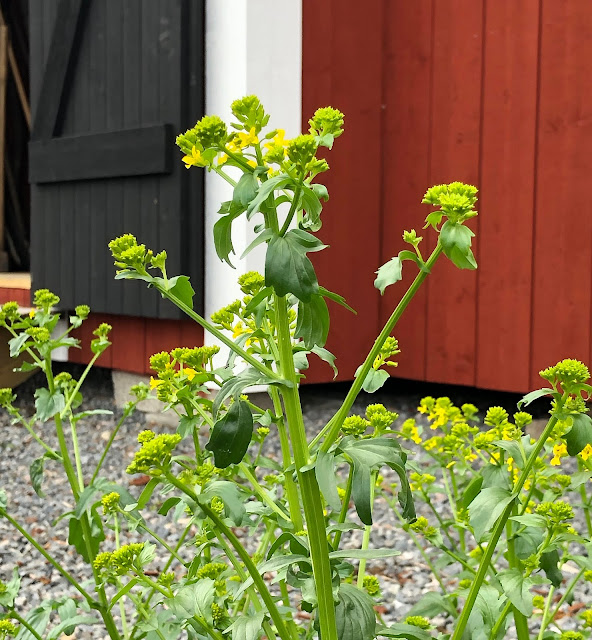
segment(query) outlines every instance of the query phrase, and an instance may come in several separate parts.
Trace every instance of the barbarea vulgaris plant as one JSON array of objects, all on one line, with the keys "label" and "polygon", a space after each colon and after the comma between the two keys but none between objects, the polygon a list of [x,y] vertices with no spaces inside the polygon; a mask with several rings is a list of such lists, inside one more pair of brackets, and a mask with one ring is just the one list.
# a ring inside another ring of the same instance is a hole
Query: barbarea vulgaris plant
[{"label": "barbarea vulgaris plant", "polygon": [[[446,399],[425,399],[421,407],[435,433],[426,440],[421,422],[403,421],[381,404],[371,404],[363,416],[349,414],[360,391],[374,392],[384,384],[402,346],[392,334],[401,315],[442,254],[462,270],[477,268],[471,248],[473,233],[465,223],[475,216],[477,188],[459,182],[431,187],[422,200],[431,207],[424,229],[436,235],[435,249],[425,258],[417,230],[404,231],[405,249],[377,270],[375,285],[381,292],[401,279],[404,262],[417,274],[357,371],[355,379],[339,410],[312,439],[305,431],[298,386],[311,357],[319,357],[335,369],[335,358],[325,347],[329,329],[329,304],[337,303],[351,310],[344,298],[320,285],[308,254],[326,249],[319,235],[327,189],[317,179],[330,168],[318,149],[330,149],[343,133],[344,115],[330,106],[315,111],[307,133],[288,140],[283,130],[267,128],[269,117],[255,95],[232,103],[233,123],[208,115],[177,139],[185,167],[212,170],[233,187],[232,200],[222,203],[214,230],[216,253],[227,264],[235,262],[232,223],[243,215],[253,226],[255,238],[242,257],[258,246],[265,250],[265,273],[249,272],[238,278],[242,296],[206,319],[193,310],[194,291],[187,276],[167,274],[165,251],[153,252],[129,233],[110,242],[119,278],[145,281],[231,350],[225,364],[219,365],[216,346],[181,347],[151,356],[151,392],[179,417],[176,433],[141,432],[126,473],[146,476],[147,484],[138,497],[101,476],[101,467],[122,421],[115,429],[95,470],[84,470],[77,433],[81,385],[92,363],[79,381],[51,374],[51,351],[78,342],[68,334],[88,317],[88,307],[78,307],[67,332],[55,339],[57,297],[47,291],[39,295],[33,315],[22,318],[16,305],[3,306],[0,323],[12,333],[11,354],[28,353],[31,365],[45,371],[48,387],[37,391],[36,416],[27,421],[15,407],[11,389],[0,392],[0,403],[30,432],[44,451],[31,467],[31,481],[40,494],[44,464],[62,464],[72,490],[68,540],[90,566],[92,581],[81,583],[12,517],[7,496],[0,492],[0,514],[73,586],[75,597],[21,614],[15,604],[20,584],[18,573],[0,586],[0,635],[39,640],[101,621],[112,640],[167,640],[180,637],[221,640],[370,640],[379,637],[425,640],[431,638],[501,638],[512,615],[520,639],[524,639],[530,587],[540,584],[541,560],[572,533],[570,507],[534,490],[541,472],[538,455],[545,450],[555,462],[576,455],[586,474],[592,443],[583,396],[590,392],[586,367],[575,361],[564,361],[542,374],[550,386],[527,397],[552,396],[552,418],[538,442],[522,434],[529,414],[517,412],[512,423],[499,407],[487,412],[484,431],[475,426],[476,406],[455,407]],[[394,625],[385,626],[375,611],[381,597],[378,578],[365,572],[368,561],[396,556],[397,550],[370,548],[375,497],[385,497],[441,583],[444,592]],[[414,500],[433,506],[430,495],[443,483],[456,510],[451,521],[432,523],[426,516],[416,517]],[[465,573],[448,591],[422,541],[456,562]],[[151,504],[180,527],[174,543],[158,535],[148,516]],[[523,530],[540,527],[542,536],[530,536],[530,555],[524,559],[514,547]],[[247,395],[253,385],[266,385],[272,408],[260,408]],[[53,424],[60,447],[55,451],[36,430],[37,422]],[[108,326],[99,326],[92,348],[97,357],[108,344]],[[409,448],[419,447],[435,462],[429,469],[411,461]],[[342,538],[358,528],[363,533],[360,549],[343,548]],[[506,532],[509,568],[499,569],[498,542]],[[448,615],[447,631],[438,632],[431,621],[434,611]],[[278,440],[281,460],[265,456],[265,440]],[[149,391],[139,386],[122,420]],[[549,604],[545,604],[541,634],[550,624]],[[380,470],[387,468],[396,482],[386,485]]]}]

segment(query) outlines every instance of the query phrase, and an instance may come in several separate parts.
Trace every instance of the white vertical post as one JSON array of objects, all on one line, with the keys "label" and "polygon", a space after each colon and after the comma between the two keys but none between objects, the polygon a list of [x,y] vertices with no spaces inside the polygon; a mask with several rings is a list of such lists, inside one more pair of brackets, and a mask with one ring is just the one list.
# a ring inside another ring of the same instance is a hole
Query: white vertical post
[{"label": "white vertical post", "polygon": [[[287,137],[297,136],[301,128],[302,0],[206,0],[206,113],[220,115],[226,122],[231,119],[230,104],[235,99],[252,94],[259,96],[267,112],[271,113],[270,127],[284,127]],[[205,186],[205,317],[241,296],[236,281],[240,274],[254,269],[263,273],[264,263],[263,247],[255,250],[239,265],[238,258],[253,238],[251,230],[253,223],[241,217],[233,224],[234,269],[220,262],[215,253],[212,231],[221,202],[232,198],[232,188],[214,173],[207,173]],[[213,344],[212,336],[206,336],[206,344]]]}]

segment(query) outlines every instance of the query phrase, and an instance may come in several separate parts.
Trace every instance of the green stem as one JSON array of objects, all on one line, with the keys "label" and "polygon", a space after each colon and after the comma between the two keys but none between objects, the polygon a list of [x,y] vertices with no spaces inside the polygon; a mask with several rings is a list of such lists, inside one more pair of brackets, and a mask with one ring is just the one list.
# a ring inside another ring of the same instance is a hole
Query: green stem
[{"label": "green stem", "polygon": [[198,496],[184,485],[170,472],[165,472],[166,478],[181,491],[195,501],[214,524],[216,534],[221,533],[230,543],[246,567],[280,635],[283,640],[290,640],[289,632],[285,625],[284,621],[265,583],[256,566],[247,552],[242,545],[240,541],[233,532],[215,512],[206,504],[202,501],[199,501]]},{"label": "green stem", "polygon": [[187,315],[209,332],[234,352],[244,360],[264,375],[278,382],[283,380],[273,371],[237,345],[229,338],[178,298],[178,297],[165,290],[161,287],[157,287],[161,294],[172,302]]},{"label": "green stem", "polygon": [[8,613],[9,617],[18,621],[20,625],[21,625],[31,633],[36,640],[43,640],[41,636],[37,632],[28,622],[13,609]]},{"label": "green stem", "polygon": [[[586,487],[585,488],[586,483],[582,483],[579,488],[580,494],[582,501],[582,510],[584,511],[589,537],[592,537],[592,520],[590,512],[590,503],[587,496]],[[578,468],[581,472],[585,468],[581,461],[578,458]]]},{"label": "green stem", "polygon": [[[292,464],[292,459],[288,437],[284,421],[283,414],[279,392],[275,386],[270,386],[269,390],[273,404],[275,413],[279,418],[277,425],[281,451],[283,470],[288,469]],[[300,505],[298,490],[291,472],[284,472],[284,485],[290,513],[290,517],[296,531],[302,531],[304,527]]]},{"label": "green stem", "polygon": [[93,356],[83,372],[71,394],[66,403],[63,410],[61,411],[60,416],[62,419],[65,417],[71,406],[84,381],[88,375],[94,364],[98,358],[102,353],[102,351]]},{"label": "green stem", "polygon": [[[453,634],[450,640],[461,640],[478,594],[486,574],[497,544],[504,530],[505,525],[513,510],[515,499],[519,494],[523,487],[539,454],[557,422],[557,417],[553,416],[549,421],[542,434],[533,449],[514,487],[513,493],[514,498],[505,508],[497,520],[493,530],[486,550],[481,560],[477,574],[473,582]],[[555,412],[560,414],[568,394],[564,394],[558,403]]]},{"label": "green stem", "polygon": [[571,595],[585,571],[585,569],[581,569],[578,573],[572,580],[562,596],[558,602],[553,612],[549,618],[549,620],[554,620],[558,613],[561,607],[568,599]]},{"label": "green stem", "polygon": [[301,493],[310,545],[312,565],[318,603],[318,615],[321,637],[325,640],[338,640],[337,635],[333,594],[332,575],[322,502],[314,468],[307,468],[310,463],[310,458],[298,389],[298,380],[295,372],[286,298],[278,296],[274,292],[274,303],[276,315],[276,324],[281,362],[281,375],[293,385],[289,388],[284,386],[281,390]]},{"label": "green stem", "polygon": [[[214,640],[225,640],[224,636],[217,630],[212,628],[203,621],[194,617],[188,620],[188,623],[197,631],[201,633],[205,631]],[[165,640],[164,635],[160,640]]]},{"label": "green stem", "polygon": [[20,415],[16,409],[15,409],[14,413],[10,411],[11,415],[15,415],[18,419],[21,424],[26,428],[29,433],[37,443],[41,445],[51,456],[53,458],[57,456],[58,461],[61,461],[61,458],[58,453],[43,441],[35,432],[29,423]]},{"label": "green stem", "polygon": [[552,620],[554,616],[549,618],[549,610],[552,600],[555,588],[552,584],[551,584],[543,612],[540,629],[536,640],[542,640],[546,629],[550,620]]},{"label": "green stem", "polygon": [[[512,521],[508,519],[506,523],[506,534],[508,553],[508,561],[510,568],[514,568],[521,569],[520,562],[516,555],[515,548],[515,542],[513,534],[513,526]],[[527,619],[525,615],[519,611],[516,607],[512,606],[513,615],[515,623],[516,631],[518,640],[528,640],[530,639]],[[511,513],[515,516],[518,512],[517,505],[514,502]]]},{"label": "green stem", "polygon": [[311,442],[311,448],[315,447],[320,440],[325,437],[324,441],[321,446],[321,450],[327,452],[335,441],[343,423],[361,390],[365,379],[375,359],[379,354],[384,343],[391,334],[398,321],[428,275],[443,250],[439,239],[437,245],[425,264],[425,271],[420,271],[386,323],[361,367],[360,372],[356,377],[343,403],[335,415]]},{"label": "green stem", "polygon": [[253,487],[256,493],[263,503],[267,505],[274,512],[287,522],[291,522],[290,518],[272,499],[264,488],[259,483],[248,467],[244,462],[239,463],[239,468]]},{"label": "green stem", "polygon": [[[122,630],[124,638],[129,638],[129,628],[128,626],[124,603],[122,597],[119,600],[119,607],[122,626]],[[118,514],[116,512],[114,515],[114,527],[115,543],[116,549],[120,549],[120,531]],[[121,581],[117,578],[117,584],[119,590],[121,587]]]},{"label": "green stem", "polygon": [[79,445],[77,434],[75,421],[71,419],[70,422],[71,436],[74,454],[77,475],[78,481],[78,487],[80,492],[84,491],[84,478],[82,468]]},{"label": "green stem", "polygon": [[284,236],[287,231],[295,213],[299,201],[303,186],[303,182],[306,171],[304,170],[299,177],[292,202],[290,208],[283,225],[279,233],[280,236]]},{"label": "green stem", "polygon": [[[365,575],[366,563],[366,559],[362,558],[359,563],[357,579],[357,585],[361,590],[363,587],[363,580]],[[363,538],[361,546],[361,550],[367,550],[369,547],[370,537],[372,529],[372,525],[366,525],[364,531]],[[377,471],[373,471],[371,474],[370,506],[374,504],[374,500],[376,483]]]},{"label": "green stem", "polygon": [[[338,519],[338,524],[343,524],[347,516],[353,485],[353,467],[350,466],[345,492],[340,513]],[[333,549],[337,550],[342,536],[342,531],[338,530],[335,534],[332,545]]]},{"label": "green stem", "polygon": [[512,608],[511,601],[508,600],[491,631],[490,636],[489,636],[491,640],[497,640],[498,635],[500,630]]},{"label": "green stem", "polygon": [[110,449],[123,423],[127,417],[129,417],[135,408],[135,404],[128,410],[126,409],[115,427],[112,431],[109,439],[103,451],[100,459],[96,467],[89,484],[92,485],[95,481],[100,471]]},{"label": "green stem", "polygon": [[17,521],[4,510],[0,510],[0,516],[4,517],[46,560],[86,599],[89,604],[93,607],[97,604],[93,597],[79,584],[77,580],[56,561],[30,534],[24,529],[20,525]]}]

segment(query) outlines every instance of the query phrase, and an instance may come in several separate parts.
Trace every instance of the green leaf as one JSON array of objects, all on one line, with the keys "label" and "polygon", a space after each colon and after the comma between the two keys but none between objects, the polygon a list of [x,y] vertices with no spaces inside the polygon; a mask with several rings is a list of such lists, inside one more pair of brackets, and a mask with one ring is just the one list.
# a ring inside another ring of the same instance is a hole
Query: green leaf
[{"label": "green leaf", "polygon": [[429,632],[412,625],[401,623],[396,623],[389,627],[382,627],[377,630],[376,635],[377,637],[398,638],[409,640],[432,640],[432,636]]},{"label": "green leaf", "polygon": [[231,465],[240,463],[244,457],[249,446],[253,432],[253,417],[249,406],[244,400],[238,400],[232,404],[225,415],[214,424],[209,441],[206,445],[206,449],[213,452],[215,466],[219,468],[225,468]]},{"label": "green leaf", "polygon": [[226,207],[223,205],[221,211],[225,210],[226,214],[222,217],[214,224],[213,231],[215,249],[219,259],[233,267],[229,257],[231,253],[234,254],[234,248],[232,242],[232,224],[236,218],[240,216],[245,211],[244,207],[235,205],[232,203],[225,203]]},{"label": "green leaf", "polygon": [[338,559],[342,558],[347,559],[372,559],[392,557],[400,555],[400,551],[393,549],[344,549],[342,550],[334,551],[329,553],[329,557],[332,559]]},{"label": "green leaf", "polygon": [[464,509],[468,509],[469,506],[481,490],[483,483],[483,477],[480,475],[475,475],[469,483],[463,492],[461,499],[461,504]]},{"label": "green leaf", "polygon": [[[81,520],[73,516],[69,519],[69,530],[68,543],[74,546],[76,550],[88,564],[93,561],[89,558],[88,549],[84,535]],[[101,520],[95,510],[90,519],[90,526],[91,534],[89,542],[90,549],[94,557],[99,551],[100,543],[105,540],[105,536]]]},{"label": "green leaf", "polygon": [[242,525],[243,518],[246,511],[245,506],[245,498],[238,485],[233,482],[223,481],[216,481],[209,483],[200,496],[200,498],[209,503],[214,496],[220,498],[224,504],[224,515],[229,518],[238,526]]},{"label": "green leaf", "polygon": [[[230,396],[238,396],[247,388],[251,386],[263,384],[273,384],[278,382],[277,380],[263,375],[258,371],[252,367],[248,367],[238,375],[232,377],[224,383],[218,392],[212,406],[212,413],[215,418],[223,401]],[[285,380],[282,384],[286,384]]]},{"label": "green leaf", "polygon": [[48,389],[40,388],[35,391],[35,405],[38,419],[42,422],[45,422],[61,412],[65,406],[65,399],[62,393],[58,391],[51,393]]},{"label": "green leaf", "polygon": [[188,276],[180,275],[169,279],[169,285],[168,292],[174,296],[191,309],[193,309],[193,299],[195,292],[191,285]]},{"label": "green leaf", "polygon": [[0,489],[0,510],[5,510],[8,503],[6,492],[2,489]]},{"label": "green leaf", "polygon": [[320,490],[328,505],[336,511],[341,510],[341,501],[338,494],[337,487],[337,478],[335,472],[335,463],[334,454],[330,452],[326,452],[319,450],[315,464],[315,473]]},{"label": "green leaf", "polygon": [[15,357],[19,355],[23,349],[26,342],[30,339],[29,335],[25,333],[21,333],[21,334],[13,338],[8,341],[10,357]]},{"label": "green leaf", "polygon": [[555,391],[550,388],[543,388],[531,392],[525,395],[517,404],[518,409],[522,409],[522,408],[527,406],[537,399],[544,396],[549,395],[554,395]]},{"label": "green leaf", "polygon": [[[77,606],[76,602],[70,598],[58,606],[58,614],[62,622],[66,622],[76,616]],[[72,635],[75,629],[75,626],[71,626],[64,630],[65,635]]]},{"label": "green leaf", "polygon": [[525,616],[530,617],[533,611],[532,596],[529,590],[531,585],[530,581],[526,580],[522,572],[517,568],[511,568],[497,572],[497,577],[502,585],[504,592],[511,602],[513,606]]},{"label": "green leaf", "polygon": [[526,514],[519,516],[513,516],[508,519],[515,521],[524,526],[543,529],[543,530],[547,528],[547,523],[546,519],[542,516],[535,514]]},{"label": "green leaf", "polygon": [[321,294],[313,294],[308,304],[299,300],[298,309],[297,324],[295,332],[295,338],[302,339],[307,349],[311,349],[315,346],[322,347],[325,345],[328,336],[330,320],[327,305]]},{"label": "green leaf", "polygon": [[592,447],[592,420],[588,414],[576,414],[570,416],[573,421],[572,427],[564,436],[567,446],[567,450],[570,456],[577,456],[589,443]]},{"label": "green leaf", "polygon": [[41,498],[45,497],[45,493],[42,490],[42,486],[44,474],[44,466],[46,458],[55,459],[49,453],[45,453],[44,455],[33,460],[29,468],[29,473],[32,486],[36,494]]},{"label": "green leaf", "polygon": [[397,257],[392,258],[391,260],[380,267],[377,272],[377,276],[374,282],[375,288],[379,289],[382,295],[383,295],[387,287],[401,280],[402,278],[402,262],[398,255]]},{"label": "green leaf", "polygon": [[337,637],[341,640],[374,640],[376,633],[376,615],[373,608],[374,602],[369,595],[352,585],[345,583],[339,588],[339,601],[335,609],[335,615],[337,623]]},{"label": "green leaf", "polygon": [[563,575],[558,566],[560,559],[557,549],[543,553],[541,556],[540,563],[540,567],[544,572],[546,576],[556,588],[560,587],[563,580]]},{"label": "green leaf", "polygon": [[323,287],[319,285],[319,292],[326,298],[330,299],[351,312],[357,315],[357,313],[352,307],[348,305],[344,297],[340,295],[330,291]]},{"label": "green leaf", "polygon": [[446,256],[458,267],[462,269],[476,269],[477,265],[471,250],[471,244],[474,234],[471,229],[463,225],[446,221],[442,227],[440,233],[440,241]]},{"label": "green leaf", "polygon": [[125,585],[117,592],[110,602],[108,610],[111,610],[116,603],[132,589],[135,585],[139,583],[139,579],[136,577],[134,577]]},{"label": "green leaf", "polygon": [[288,541],[291,553],[297,555],[309,556],[310,552],[307,540],[288,532],[283,532],[273,543],[270,547],[267,553],[267,560],[271,559],[275,552],[283,546]]},{"label": "green leaf", "polygon": [[268,241],[274,236],[274,232],[271,229],[267,228],[260,233],[254,239],[243,252],[240,257],[241,260],[245,258],[251,251],[261,244]]},{"label": "green leaf", "polygon": [[251,201],[256,197],[259,182],[253,173],[249,172],[242,175],[233,191],[233,203],[247,207]]},{"label": "green leaf", "polygon": [[316,232],[322,227],[320,216],[322,209],[322,205],[318,196],[312,189],[305,185],[303,185],[301,195],[301,205],[306,214],[301,223],[302,227],[310,229]]},{"label": "green leaf", "polygon": [[20,578],[17,567],[14,567],[12,577],[5,585],[5,591],[0,594],[0,606],[7,608],[12,608],[14,604],[14,601],[19,592],[20,586]]},{"label": "green leaf", "polygon": [[519,559],[524,560],[536,552],[543,541],[544,537],[544,532],[540,529],[532,527],[528,527],[516,535],[515,536],[515,551],[516,555]]},{"label": "green leaf", "polygon": [[245,308],[244,314],[248,315],[254,312],[257,308],[262,303],[273,295],[273,291],[272,287],[265,287],[251,299]]},{"label": "green leaf", "polygon": [[335,364],[336,356],[326,349],[325,349],[316,345],[312,347],[311,351],[320,358],[320,359],[329,364],[329,366],[333,369],[334,375],[333,380],[338,376],[338,370]]},{"label": "green leaf", "polygon": [[352,495],[358,516],[365,525],[372,525],[372,472],[386,465],[398,474],[401,486],[398,496],[404,518],[411,519],[415,517],[415,511],[412,495],[406,474],[405,464],[406,458],[399,445],[393,438],[381,437],[371,439],[357,440],[350,436],[342,440],[337,450],[346,455],[352,462],[353,467],[352,488]]},{"label": "green leaf", "polygon": [[77,615],[67,620],[63,621],[59,624],[51,629],[51,632],[46,636],[46,640],[56,640],[67,630],[74,629],[79,625],[91,625],[97,623],[98,619],[95,617],[86,614],[84,615]]},{"label": "green leaf", "polygon": [[256,640],[260,635],[262,631],[262,624],[265,618],[265,614],[262,610],[261,612],[248,616],[242,615],[235,620],[225,631],[226,634],[230,630],[232,634],[232,640]]},{"label": "green leaf", "polygon": [[206,621],[210,626],[213,624],[211,610],[212,603],[214,602],[215,592],[214,581],[209,578],[204,578],[195,583],[186,585],[180,588],[173,598],[169,598],[164,601],[169,609],[173,612],[176,617],[181,620],[187,620],[196,616]]},{"label": "green leaf", "polygon": [[[48,601],[42,605],[32,610],[25,618],[30,627],[43,637],[51,616],[52,606],[52,602]],[[16,640],[36,640],[36,638],[24,625],[20,625]]]},{"label": "green leaf", "polygon": [[508,504],[512,501],[513,497],[509,490],[499,487],[489,487],[482,490],[469,506],[470,524],[474,531],[475,538],[479,543],[482,539],[484,534],[489,530]]},{"label": "green leaf", "polygon": [[[381,369],[376,370],[371,368],[365,378],[362,387],[362,389],[368,393],[373,393],[382,387],[389,378],[390,377],[388,371]],[[362,364],[355,372],[354,377],[358,376],[362,368]]]},{"label": "green leaf", "polygon": [[[491,631],[499,616],[506,598],[501,597],[496,589],[488,585],[482,585],[476,599],[475,604],[468,623],[468,629],[471,640],[490,640]],[[500,635],[491,640],[501,640],[505,635],[505,629],[501,628]]]},{"label": "green leaf", "polygon": [[265,282],[267,286],[273,286],[278,296],[282,296],[292,293],[300,300],[304,302],[310,302],[312,295],[319,293],[318,281],[312,264],[306,254],[310,249],[303,246],[293,229],[284,236],[275,236],[269,243],[266,255],[265,270]]},{"label": "green leaf", "polygon": [[447,613],[454,617],[458,615],[455,607],[450,601],[448,597],[445,597],[439,593],[435,592],[428,592],[421,597],[421,598],[408,612],[408,616],[419,616],[431,618],[442,613]]},{"label": "green leaf", "polygon": [[192,434],[195,427],[199,426],[200,422],[200,416],[196,415],[193,416],[183,415],[180,420],[176,432],[183,438],[187,437],[187,436]]},{"label": "green leaf", "polygon": [[293,179],[285,174],[281,174],[272,178],[261,184],[255,197],[250,202],[247,209],[247,213],[249,217],[253,214],[260,210],[261,206],[274,191],[285,188],[289,185],[293,186]]}]

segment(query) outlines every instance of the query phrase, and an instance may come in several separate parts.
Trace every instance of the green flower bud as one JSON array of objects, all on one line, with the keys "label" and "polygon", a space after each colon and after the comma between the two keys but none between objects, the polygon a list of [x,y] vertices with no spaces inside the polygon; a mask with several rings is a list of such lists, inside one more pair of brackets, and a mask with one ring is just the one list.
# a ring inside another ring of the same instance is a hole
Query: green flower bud
[{"label": "green flower bud", "polygon": [[[236,100],[231,105],[231,110],[234,116],[240,123],[245,130],[249,130],[254,127],[257,134],[268,122],[270,117],[266,113],[258,97],[254,95],[249,95]],[[235,128],[239,128],[234,124]]]},{"label": "green flower bud", "polygon": [[238,277],[238,283],[243,293],[254,296],[265,287],[265,280],[262,275],[255,271],[250,271]]},{"label": "green flower bud", "polygon": [[369,575],[365,575],[363,579],[363,587],[370,596],[374,597],[380,595],[380,584],[376,576]]},{"label": "green flower bud", "polygon": [[60,298],[56,295],[51,292],[47,289],[40,289],[35,292],[33,302],[36,307],[42,309],[47,312],[50,308],[59,304]]},{"label": "green flower bud", "polygon": [[290,141],[287,147],[287,154],[289,159],[299,168],[304,170],[315,155],[317,148],[317,144],[313,136],[309,135],[300,135]]},{"label": "green flower bud", "polygon": [[104,513],[116,513],[119,509],[120,495],[116,492],[111,492],[111,493],[104,495],[101,501],[101,503]]},{"label": "green flower bud", "polygon": [[531,423],[533,419],[532,415],[526,412],[518,412],[513,415],[514,421],[516,425],[519,429],[523,429],[526,426]]},{"label": "green flower bud", "polygon": [[149,361],[151,369],[159,373],[164,372],[171,363],[170,353],[163,351],[150,356]]},{"label": "green flower bud", "polygon": [[[156,475],[160,475],[163,468],[167,467],[170,463],[172,452],[181,440],[180,434],[169,434],[153,435],[147,440],[142,439],[140,450],[135,454],[134,459],[131,464],[127,467],[126,472],[130,474],[142,473]],[[147,432],[142,432],[138,439],[141,436]]]},{"label": "green flower bud", "polygon": [[133,385],[130,389],[130,394],[133,395],[138,402],[146,399],[149,393],[149,386],[143,383],[136,384],[138,385]]},{"label": "green flower bud", "polygon": [[0,388],[0,406],[4,408],[8,408],[12,403],[16,397],[11,388]]},{"label": "green flower bud", "polygon": [[17,302],[13,301],[10,301],[3,304],[1,309],[2,317],[3,321],[9,321],[11,322],[20,319],[19,306]]},{"label": "green flower bud", "polygon": [[46,343],[50,341],[51,337],[50,332],[46,328],[42,327],[31,327],[26,330],[26,332],[30,337],[38,343]]},{"label": "green flower bud", "polygon": [[499,406],[495,406],[488,409],[484,419],[484,424],[491,426],[500,426],[508,421],[509,414],[506,410]]},{"label": "green flower bud", "polygon": [[579,632],[573,631],[567,631],[562,633],[561,632],[560,640],[585,640],[583,634]]},{"label": "green flower bud", "polygon": [[554,367],[550,367],[538,373],[544,379],[555,384],[559,383],[563,386],[567,386],[580,383],[585,383],[591,377],[588,368],[580,361],[573,359],[565,359],[556,364]]},{"label": "green flower bud", "polygon": [[331,107],[324,107],[316,110],[313,116],[309,121],[311,135],[323,136],[329,134],[336,138],[342,135],[345,115],[340,111]]},{"label": "green flower bud", "polygon": [[403,236],[403,240],[407,243],[412,245],[413,247],[417,247],[423,239],[422,237],[418,237],[415,228],[410,231],[404,231]]},{"label": "green flower bud", "polygon": [[226,125],[219,116],[204,116],[195,126],[193,130],[197,140],[205,150],[210,147],[222,147],[225,143],[228,135]]},{"label": "green flower bud", "polygon": [[228,567],[225,563],[217,562],[209,562],[200,568],[196,574],[198,579],[209,578],[213,580],[217,579]]},{"label": "green flower bud", "polygon": [[358,437],[362,435],[370,425],[370,422],[366,420],[360,416],[354,415],[355,416],[350,416],[345,419],[341,428],[341,431],[346,435],[351,435],[355,437]]},{"label": "green flower bud", "polygon": [[18,627],[9,620],[5,619],[0,620],[0,638],[5,638],[11,636],[16,636],[18,631]]},{"label": "green flower bud", "polygon": [[75,312],[76,316],[83,320],[87,318],[90,312],[90,307],[86,305],[79,305],[75,307]]},{"label": "green flower bud", "polygon": [[431,625],[428,619],[422,616],[408,616],[405,620],[406,624],[420,628],[426,630],[431,628]]},{"label": "green flower bud", "polygon": [[121,260],[123,253],[129,249],[137,246],[137,240],[134,235],[129,234],[125,234],[111,241],[108,245],[114,258],[117,260]]},{"label": "green flower bud", "polygon": [[164,250],[152,257],[151,264],[154,268],[157,268],[164,272],[167,257],[167,253]]}]

